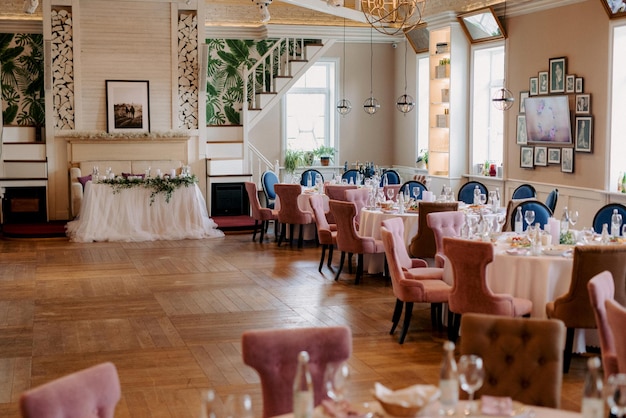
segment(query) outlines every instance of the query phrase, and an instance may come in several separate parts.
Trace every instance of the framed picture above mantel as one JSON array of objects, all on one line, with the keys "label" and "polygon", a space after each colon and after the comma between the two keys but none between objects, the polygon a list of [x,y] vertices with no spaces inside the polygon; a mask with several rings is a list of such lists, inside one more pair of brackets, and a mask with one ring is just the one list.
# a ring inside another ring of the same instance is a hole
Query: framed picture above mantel
[{"label": "framed picture above mantel", "polygon": [[107,132],[112,133],[120,132],[137,133],[150,131],[149,104],[149,81],[144,80],[140,81],[110,80],[106,80]]}]

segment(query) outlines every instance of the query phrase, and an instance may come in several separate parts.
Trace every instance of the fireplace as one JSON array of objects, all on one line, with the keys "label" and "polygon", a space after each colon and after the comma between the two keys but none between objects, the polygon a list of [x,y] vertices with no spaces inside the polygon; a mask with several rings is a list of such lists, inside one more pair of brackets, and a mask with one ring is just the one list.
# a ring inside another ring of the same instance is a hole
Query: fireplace
[{"label": "fireplace", "polygon": [[249,201],[244,183],[211,183],[211,216],[228,216],[249,215]]},{"label": "fireplace", "polygon": [[46,187],[7,187],[4,194],[4,198],[2,202],[3,220],[3,224],[30,223],[38,223],[47,221]]}]

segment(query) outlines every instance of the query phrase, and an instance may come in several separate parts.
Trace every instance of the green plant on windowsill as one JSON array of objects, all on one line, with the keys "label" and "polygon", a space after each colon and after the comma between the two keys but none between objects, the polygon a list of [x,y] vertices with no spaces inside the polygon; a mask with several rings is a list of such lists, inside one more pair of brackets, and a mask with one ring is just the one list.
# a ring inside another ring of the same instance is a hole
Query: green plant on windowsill
[{"label": "green plant on windowsill", "polygon": [[284,162],[284,166],[286,173],[293,174],[298,167],[303,165],[304,161],[304,155],[302,151],[298,150],[294,150],[288,149],[285,153]]},{"label": "green plant on windowsill", "polygon": [[428,166],[428,162],[429,156],[428,150],[424,149],[423,148],[420,152],[416,161],[418,168],[421,166],[425,168],[429,167]]},{"label": "green plant on windowsill", "polygon": [[320,146],[313,150],[314,155],[320,159],[321,165],[325,166],[329,165],[330,162],[334,160],[334,157],[337,150],[333,147],[324,145],[320,145]]}]

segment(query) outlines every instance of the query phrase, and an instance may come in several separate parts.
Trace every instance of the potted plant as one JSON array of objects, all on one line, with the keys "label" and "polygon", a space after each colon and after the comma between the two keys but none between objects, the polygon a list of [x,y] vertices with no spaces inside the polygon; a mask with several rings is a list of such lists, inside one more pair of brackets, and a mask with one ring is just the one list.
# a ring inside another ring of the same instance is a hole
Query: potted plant
[{"label": "potted plant", "polygon": [[297,167],[303,165],[303,152],[299,150],[295,150],[287,149],[285,153],[284,162],[284,166],[285,170],[288,174],[293,175]]},{"label": "potted plant", "polygon": [[429,155],[428,150],[422,148],[416,162],[417,168],[423,169],[427,169],[428,167],[428,159]]},{"label": "potted plant", "polygon": [[319,157],[321,166],[328,166],[331,161],[333,161],[336,150],[334,147],[323,145],[321,145],[313,151],[315,156]]}]

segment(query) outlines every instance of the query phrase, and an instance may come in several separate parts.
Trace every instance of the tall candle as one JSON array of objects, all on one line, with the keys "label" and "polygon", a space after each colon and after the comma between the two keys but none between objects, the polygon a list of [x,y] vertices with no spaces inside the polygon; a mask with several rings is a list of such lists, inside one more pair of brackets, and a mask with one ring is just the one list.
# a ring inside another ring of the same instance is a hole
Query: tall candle
[{"label": "tall candle", "polygon": [[552,237],[552,244],[554,245],[558,245],[560,240],[560,221],[554,217],[550,217],[548,221],[549,228],[550,234]]}]

